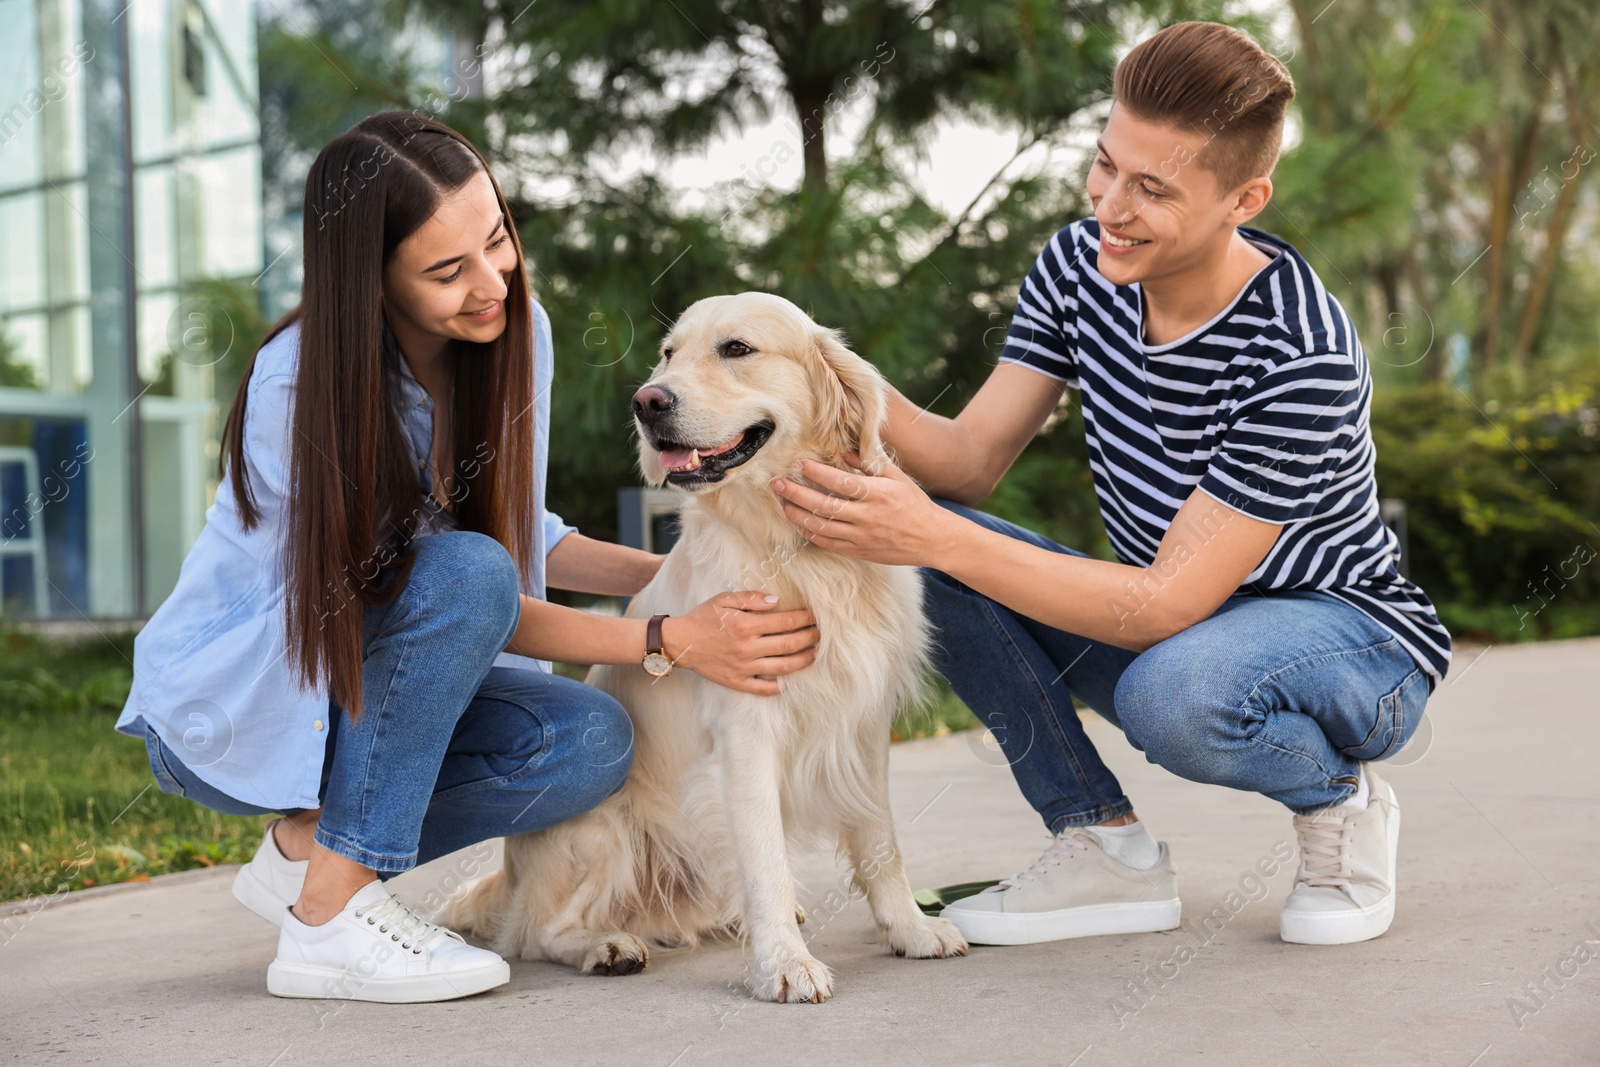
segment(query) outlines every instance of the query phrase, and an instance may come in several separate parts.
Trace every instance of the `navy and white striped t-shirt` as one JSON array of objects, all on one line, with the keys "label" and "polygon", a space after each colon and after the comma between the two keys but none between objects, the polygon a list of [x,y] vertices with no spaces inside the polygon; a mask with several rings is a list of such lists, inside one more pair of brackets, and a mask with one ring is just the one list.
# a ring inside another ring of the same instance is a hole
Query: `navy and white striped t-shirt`
[{"label": "navy and white striped t-shirt", "polygon": [[1097,271],[1100,229],[1092,218],[1072,223],[1053,236],[1024,280],[1001,361],[1020,363],[1079,390],[1090,460],[1102,520],[1117,557],[1126,564],[1148,567],[1181,504],[1196,487],[1240,513],[1284,527],[1275,545],[1244,583],[1259,589],[1314,589],[1352,604],[1390,631],[1437,685],[1449,667],[1451,641],[1426,594],[1398,572],[1399,542],[1380,517],[1369,416],[1372,384],[1365,354],[1347,315],[1296,249],[1264,231],[1239,226],[1239,232],[1273,258],[1213,320],[1174,342],[1152,346],[1143,340],[1143,295],[1139,285],[1116,286]]}]

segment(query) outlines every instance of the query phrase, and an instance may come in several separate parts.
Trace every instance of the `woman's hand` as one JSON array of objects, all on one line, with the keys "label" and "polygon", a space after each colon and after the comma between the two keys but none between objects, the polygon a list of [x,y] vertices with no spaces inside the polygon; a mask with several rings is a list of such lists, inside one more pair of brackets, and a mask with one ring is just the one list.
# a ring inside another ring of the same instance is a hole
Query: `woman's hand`
[{"label": "woman's hand", "polygon": [[664,653],[676,667],[689,668],[706,679],[729,688],[757,695],[775,695],[780,691],[776,678],[813,663],[819,635],[813,614],[807,609],[776,611],[778,597],[748,590],[719,594],[683,615],[669,617],[662,622]]},{"label": "woman's hand", "polygon": [[798,473],[819,487],[821,491],[781,477],[771,483],[785,516],[813,545],[882,565],[938,566],[939,551],[949,545],[948,525],[954,517],[951,512],[935,503],[919,485],[892,462],[885,462],[877,477],[864,470],[856,453],[843,456],[854,470],[844,471],[811,459],[800,459]]}]

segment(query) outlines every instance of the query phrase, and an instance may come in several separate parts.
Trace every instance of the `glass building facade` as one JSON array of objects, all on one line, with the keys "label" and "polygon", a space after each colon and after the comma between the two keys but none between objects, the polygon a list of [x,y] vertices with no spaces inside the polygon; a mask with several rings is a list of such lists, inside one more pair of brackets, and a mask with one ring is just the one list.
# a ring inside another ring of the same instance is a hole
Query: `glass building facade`
[{"label": "glass building facade", "polygon": [[218,433],[235,385],[216,373],[232,346],[230,322],[203,288],[213,278],[249,288],[264,268],[255,4],[234,0],[0,0],[0,613],[11,617],[72,619],[145,618],[170,591],[215,492]]}]

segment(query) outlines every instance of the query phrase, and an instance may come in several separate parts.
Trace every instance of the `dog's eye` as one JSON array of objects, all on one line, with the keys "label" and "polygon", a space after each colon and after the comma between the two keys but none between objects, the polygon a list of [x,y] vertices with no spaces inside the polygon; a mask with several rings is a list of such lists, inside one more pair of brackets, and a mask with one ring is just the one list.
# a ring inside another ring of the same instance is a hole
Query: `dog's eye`
[{"label": "dog's eye", "polygon": [[734,358],[748,355],[755,351],[752,347],[739,340],[730,340],[723,345],[721,354],[727,358]]},{"label": "dog's eye", "polygon": [[674,353],[674,349],[670,346],[663,349],[662,354],[664,359],[670,361]]}]

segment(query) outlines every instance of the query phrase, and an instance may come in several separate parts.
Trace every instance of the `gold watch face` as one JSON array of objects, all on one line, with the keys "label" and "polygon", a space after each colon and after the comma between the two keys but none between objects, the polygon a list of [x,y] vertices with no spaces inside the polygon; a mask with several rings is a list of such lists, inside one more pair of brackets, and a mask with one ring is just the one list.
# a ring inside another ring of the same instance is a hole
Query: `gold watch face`
[{"label": "gold watch face", "polygon": [[647,672],[658,677],[666,675],[670,670],[672,665],[670,660],[664,655],[658,652],[647,653],[641,664]]}]

